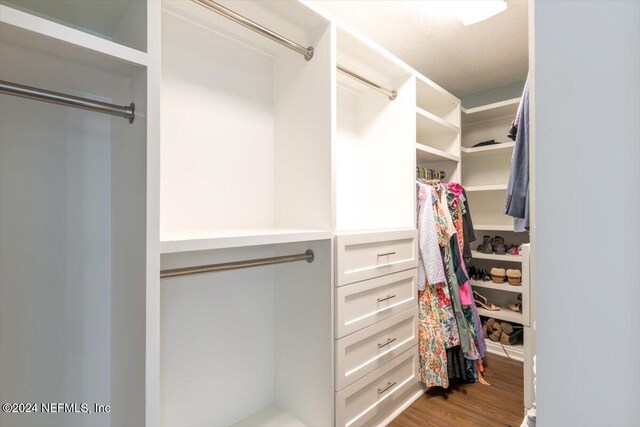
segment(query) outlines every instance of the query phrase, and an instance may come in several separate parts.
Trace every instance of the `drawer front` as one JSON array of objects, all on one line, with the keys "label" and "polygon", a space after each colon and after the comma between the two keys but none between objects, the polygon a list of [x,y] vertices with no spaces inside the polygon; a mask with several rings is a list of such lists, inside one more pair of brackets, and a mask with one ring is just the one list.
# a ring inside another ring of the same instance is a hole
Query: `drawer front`
[{"label": "drawer front", "polygon": [[336,351],[336,390],[341,390],[417,344],[418,340],[418,323],[417,316],[418,310],[417,306],[338,340],[335,347]]},{"label": "drawer front", "polygon": [[336,288],[336,337],[340,338],[416,306],[417,306],[417,269],[412,269]]},{"label": "drawer front", "polygon": [[381,413],[391,406],[395,398],[400,397],[403,393],[416,385],[419,380],[418,371],[418,355],[417,346],[414,346],[401,355],[336,394],[336,427],[356,427],[364,425],[375,416]]},{"label": "drawer front", "polygon": [[336,267],[337,275],[336,282],[337,286],[341,286],[413,268],[417,268],[418,262],[417,256],[418,250],[416,229],[399,231],[382,232],[350,235],[337,235],[336,240]]}]

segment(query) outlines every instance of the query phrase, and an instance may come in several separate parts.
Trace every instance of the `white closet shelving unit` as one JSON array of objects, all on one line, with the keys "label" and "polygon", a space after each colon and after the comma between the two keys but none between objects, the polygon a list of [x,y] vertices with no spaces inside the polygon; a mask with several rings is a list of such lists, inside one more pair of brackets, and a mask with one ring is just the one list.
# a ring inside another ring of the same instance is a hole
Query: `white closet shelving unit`
[{"label": "white closet shelving unit", "polygon": [[[472,245],[476,246],[482,242],[482,235],[502,235],[508,244],[522,244],[528,242],[528,233],[513,233],[513,219],[503,213],[506,192],[513,150],[515,143],[507,138],[507,134],[521,98],[515,98],[470,109],[462,109],[462,145],[461,154],[463,159],[462,180],[468,195],[477,239]],[[529,310],[529,245],[523,245],[521,255],[509,255],[487,254],[472,250],[473,265],[489,271],[492,267],[513,268],[521,269],[523,278],[521,286],[480,281],[472,281],[472,287],[492,302],[501,306],[500,311],[489,311],[478,307],[479,314],[484,317],[490,317],[523,325],[525,329],[524,345],[503,345],[486,339],[488,351],[522,361],[526,355],[530,321]],[[522,314],[508,310],[507,303],[516,300],[518,293],[522,295]],[[478,143],[490,139],[497,140],[500,144],[477,147],[472,146]]]},{"label": "white closet shelving unit", "polygon": [[155,169],[148,164],[157,155],[155,95],[147,91],[154,74],[148,70],[153,62],[152,46],[147,44],[147,23],[154,18],[155,5],[137,1],[87,2],[75,8],[61,8],[57,2],[39,1],[22,2],[2,1],[0,5],[0,77],[4,88],[15,84],[35,88],[40,97],[47,91],[120,106],[135,104],[133,123],[122,117],[0,93],[0,277],[1,396],[11,402],[92,402],[111,405],[111,412],[90,415],[68,413],[0,414],[1,425],[145,425],[145,399],[147,274],[154,258],[152,203],[147,203],[148,190],[155,188],[146,175]]},{"label": "white closet shelving unit", "polygon": [[460,100],[443,89],[424,76],[417,75],[416,80],[416,165],[422,167],[439,171],[444,171],[446,175],[445,181],[461,182],[461,137]]},{"label": "white closet shelving unit", "polygon": [[[0,216],[2,395],[13,401],[85,401],[111,404],[111,413],[94,416],[54,414],[57,423],[90,425],[180,426],[184,425],[327,426],[385,425],[424,392],[417,375],[417,261],[415,190],[415,165],[446,171],[447,179],[478,187],[468,196],[497,201],[502,192],[488,176],[460,165],[470,157],[492,156],[485,150],[461,150],[461,101],[358,33],[306,2],[219,1],[222,5],[301,45],[295,52],[191,0],[86,2],[62,9],[57,2],[0,0],[0,80],[125,106],[135,102],[135,121],[2,94],[0,142]],[[160,271],[225,264],[223,272],[160,279]],[[301,261],[232,270],[226,264],[291,256]],[[485,227],[508,224],[474,202],[474,220]],[[315,50],[310,61],[300,55],[309,45]],[[49,414],[36,415],[45,424]]]}]

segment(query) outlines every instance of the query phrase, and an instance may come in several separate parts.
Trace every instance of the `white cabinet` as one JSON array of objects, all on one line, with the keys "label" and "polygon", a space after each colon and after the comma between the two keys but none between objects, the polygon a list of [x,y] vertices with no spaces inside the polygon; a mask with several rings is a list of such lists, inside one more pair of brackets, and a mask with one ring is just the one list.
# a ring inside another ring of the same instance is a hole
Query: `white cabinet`
[{"label": "white cabinet", "polygon": [[336,338],[340,338],[351,333],[400,313],[417,305],[417,278],[415,269],[412,269],[368,280],[337,288],[335,305],[336,309]]},{"label": "white cabinet", "polygon": [[338,340],[336,344],[336,390],[340,390],[370,372],[417,344],[418,340],[418,332],[417,305],[410,309]]},{"label": "white cabinet", "polygon": [[419,380],[418,369],[418,354],[416,348],[412,348],[396,358],[347,387],[336,394],[336,426],[362,426],[375,417],[383,413],[390,413],[396,399],[415,386]]},{"label": "white cabinet", "polygon": [[402,230],[398,231],[379,232],[362,234],[339,234],[336,238],[336,265],[337,275],[336,284],[340,286],[412,268],[416,268],[418,263],[417,256],[417,230]]}]

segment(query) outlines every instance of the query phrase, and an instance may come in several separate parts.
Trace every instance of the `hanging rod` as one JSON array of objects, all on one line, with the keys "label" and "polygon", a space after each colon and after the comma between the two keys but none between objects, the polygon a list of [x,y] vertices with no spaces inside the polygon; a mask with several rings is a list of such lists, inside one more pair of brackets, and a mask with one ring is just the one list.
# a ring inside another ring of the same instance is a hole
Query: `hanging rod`
[{"label": "hanging rod", "polygon": [[191,0],[235,22],[284,46],[298,53],[302,54],[307,61],[311,60],[314,54],[314,47],[305,47],[286,38],[233,11],[211,0]]},{"label": "hanging rod", "polygon": [[389,100],[395,100],[397,97],[397,90],[390,90],[383,87],[354,72],[353,72],[342,66],[338,64],[337,66],[337,70],[346,75],[354,79],[359,81],[364,84],[388,96]]},{"label": "hanging rod", "polygon": [[315,256],[313,251],[309,249],[305,253],[301,254],[274,257],[215,264],[164,270],[160,271],[160,278],[171,278],[231,270],[284,263],[300,261],[306,261],[310,263],[314,261]]},{"label": "hanging rod", "polygon": [[60,93],[18,84],[0,80],[0,93],[37,100],[62,105],[108,114],[125,118],[129,120],[129,123],[133,123],[135,118],[135,106],[133,102],[128,106],[121,106]]}]

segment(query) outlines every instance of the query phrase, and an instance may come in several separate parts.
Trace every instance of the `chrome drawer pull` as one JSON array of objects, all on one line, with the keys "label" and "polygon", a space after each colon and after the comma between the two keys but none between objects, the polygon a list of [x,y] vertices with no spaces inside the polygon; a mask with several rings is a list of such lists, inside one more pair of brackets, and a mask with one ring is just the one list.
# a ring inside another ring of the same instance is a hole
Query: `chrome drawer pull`
[{"label": "chrome drawer pull", "polygon": [[386,297],[382,298],[378,298],[377,300],[378,302],[382,302],[388,300],[389,300],[396,297],[395,293],[394,295],[387,295]]},{"label": "chrome drawer pull", "polygon": [[384,393],[397,384],[396,383],[395,381],[392,383],[387,382],[387,386],[386,387],[382,389],[378,389],[378,393],[379,395]]},{"label": "chrome drawer pull", "polygon": [[393,255],[397,253],[394,251],[395,252],[390,252],[379,254],[377,254],[378,257],[387,256]]},{"label": "chrome drawer pull", "polygon": [[397,338],[392,338],[394,339],[388,339],[386,343],[382,344],[379,343],[378,346],[379,349],[384,347],[397,340],[395,339]]}]

